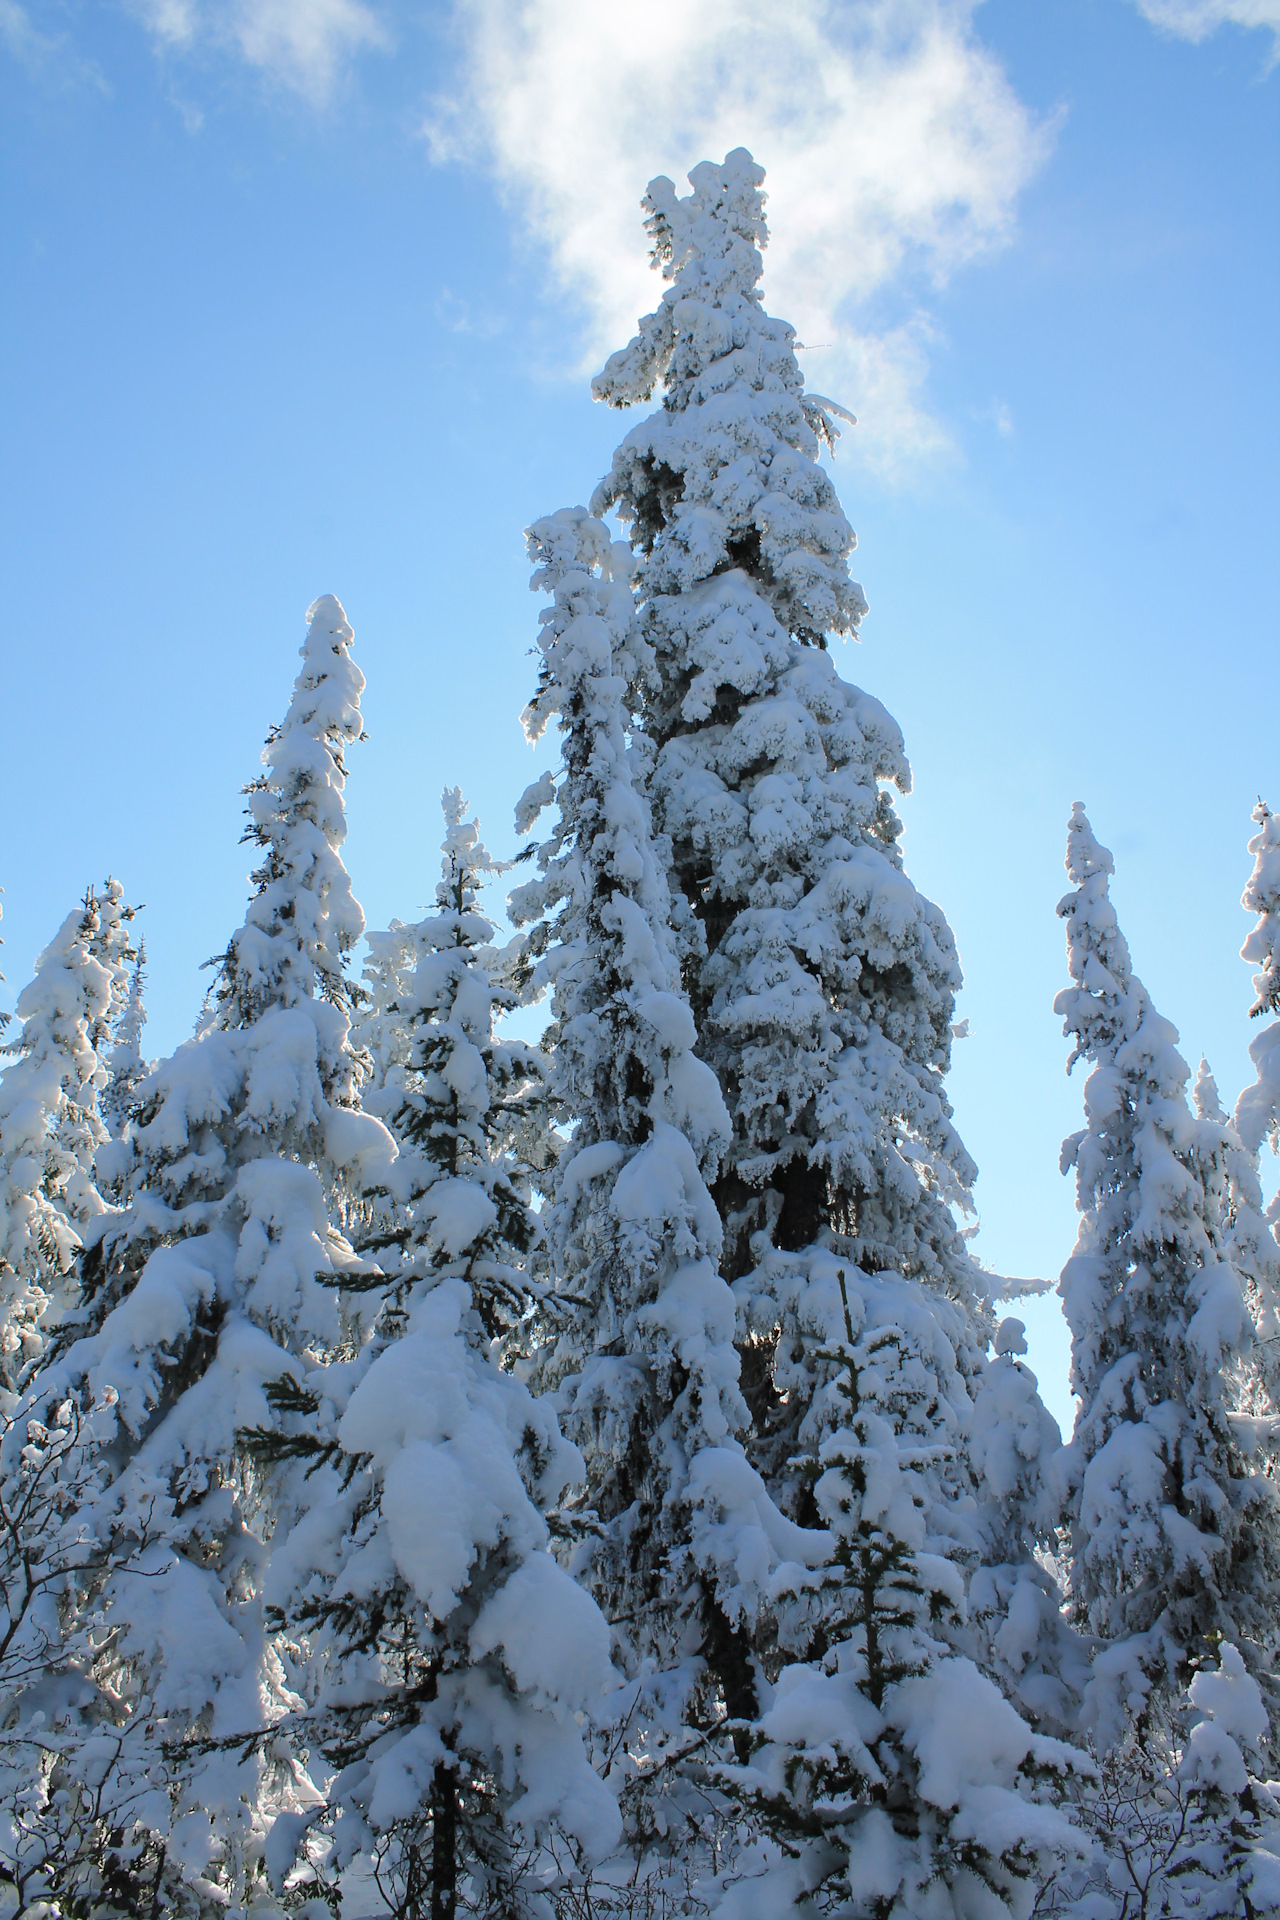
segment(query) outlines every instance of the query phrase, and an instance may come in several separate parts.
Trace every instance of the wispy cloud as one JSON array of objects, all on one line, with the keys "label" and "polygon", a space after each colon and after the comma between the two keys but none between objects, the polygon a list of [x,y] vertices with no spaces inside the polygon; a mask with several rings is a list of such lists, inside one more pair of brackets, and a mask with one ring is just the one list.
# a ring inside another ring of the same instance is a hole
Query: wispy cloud
[{"label": "wispy cloud", "polygon": [[455,15],[462,41],[463,86],[434,113],[427,129],[436,158],[475,161],[489,169],[544,254],[552,275],[584,308],[588,361],[625,341],[659,290],[647,272],[636,201],[652,173],[681,177],[694,162],[746,144],[767,168],[772,242],[768,258],[768,298],[815,348],[807,368],[817,385],[856,407],[859,451],[886,470],[939,454],[948,438],[924,401],[930,323],[919,314],[886,328],[872,324],[873,303],[910,283],[934,282],[1009,238],[1020,191],[1046,153],[1050,134],[1034,122],[994,57],[975,37],[966,0],[645,0],[462,0]]},{"label": "wispy cloud", "polygon": [[54,50],[55,42],[36,28],[25,8],[13,0],[0,0],[0,39],[9,52],[25,64],[38,64]]},{"label": "wispy cloud", "polygon": [[1171,33],[1194,42],[1202,40],[1224,25],[1270,31],[1273,37],[1272,60],[1280,59],[1280,0],[1135,0],[1142,14],[1155,25]]},{"label": "wispy cloud", "polygon": [[132,0],[132,9],[165,49],[186,50],[202,45],[228,49],[268,77],[320,103],[330,95],[343,64],[363,48],[388,46],[391,38],[384,16],[362,0]]},{"label": "wispy cloud", "polygon": [[90,84],[105,93],[109,91],[101,73],[94,63],[81,57],[67,34],[61,32],[50,34],[37,27],[28,9],[15,0],[0,0],[0,45],[27,70],[59,85]]}]

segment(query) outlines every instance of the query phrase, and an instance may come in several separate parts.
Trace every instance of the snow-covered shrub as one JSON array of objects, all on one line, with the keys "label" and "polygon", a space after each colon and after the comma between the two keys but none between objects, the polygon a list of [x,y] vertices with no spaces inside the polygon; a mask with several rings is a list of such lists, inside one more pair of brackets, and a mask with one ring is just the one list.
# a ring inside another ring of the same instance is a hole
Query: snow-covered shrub
[{"label": "snow-covered shrub", "polygon": [[1090,1860],[1057,1873],[1041,1892],[1035,1913],[1065,1920],[1273,1920],[1280,1911],[1280,1786],[1261,1775],[1269,1721],[1258,1686],[1235,1647],[1223,1642],[1175,1702],[1162,1701],[1139,1732],[1132,1728],[1101,1761],[1096,1780],[1079,1795],[1074,1816],[1093,1845]]}]

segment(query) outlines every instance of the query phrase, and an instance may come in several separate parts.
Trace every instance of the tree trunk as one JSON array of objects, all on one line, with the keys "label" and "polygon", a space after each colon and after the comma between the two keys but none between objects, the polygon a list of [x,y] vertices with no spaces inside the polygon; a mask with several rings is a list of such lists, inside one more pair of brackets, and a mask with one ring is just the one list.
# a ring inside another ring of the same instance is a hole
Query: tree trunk
[{"label": "tree trunk", "polygon": [[[742,1627],[731,1624],[712,1593],[706,1589],[703,1602],[703,1652],[710,1670],[720,1682],[727,1714],[732,1719],[750,1722],[756,1718],[758,1710],[754,1667],[751,1658],[749,1639]],[[751,1735],[745,1728],[731,1735],[736,1756],[740,1764],[748,1764],[751,1752]]]},{"label": "tree trunk", "polygon": [[457,1891],[457,1787],[455,1769],[438,1762],[434,1771],[432,1791],[433,1843],[432,1847],[431,1920],[455,1920]]}]

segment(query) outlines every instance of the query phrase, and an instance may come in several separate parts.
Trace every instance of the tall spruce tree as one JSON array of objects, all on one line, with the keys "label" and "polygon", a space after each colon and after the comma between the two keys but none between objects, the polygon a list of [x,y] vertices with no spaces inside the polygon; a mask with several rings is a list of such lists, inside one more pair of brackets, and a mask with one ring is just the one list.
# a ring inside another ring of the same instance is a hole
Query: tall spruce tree
[{"label": "tall spruce tree", "polygon": [[95,1159],[108,1134],[101,1106],[110,1081],[110,1043],[125,1002],[133,910],[124,905],[121,884],[109,879],[100,891],[91,888],[38,959],[35,976],[17,1000],[20,1031],[1,1050],[12,1057],[0,1076],[0,1380],[9,1391],[20,1387],[44,1351],[48,1334],[77,1297],[79,1256],[86,1237],[108,1207],[95,1181]]},{"label": "tall spruce tree", "polygon": [[[478,1122],[496,1177],[517,1183],[507,1196],[509,1242],[526,1252],[534,1215],[527,1212],[529,1183],[555,1149],[546,1122],[541,1054],[535,1046],[496,1039],[492,1024],[519,1004],[519,992],[509,983],[510,955],[492,944],[494,927],[477,906],[477,888],[508,870],[487,853],[459,789],[446,789],[442,799],[448,830],[444,855],[449,877],[437,891],[436,911],[417,924],[393,920],[389,929],[367,935],[366,1000],[352,1031],[368,1060],[368,1076],[361,1094],[362,1107],[384,1120],[405,1153],[392,1192],[377,1196],[371,1218],[357,1237],[393,1270],[397,1254],[410,1255],[423,1220],[427,1187],[448,1174],[461,1148],[438,1141],[441,1063],[435,1057],[463,1038],[482,1053],[489,1103]],[[438,994],[461,997],[451,1014],[428,998],[433,981]],[[456,1078],[467,1055],[460,1054],[447,1071]],[[445,884],[453,889],[453,906],[442,905]],[[465,1090],[447,1094],[456,1104]]]},{"label": "tall spruce tree", "polygon": [[489,979],[494,927],[481,910],[477,890],[496,869],[456,789],[445,793],[446,839],[436,913],[413,931],[416,965],[398,967],[399,1107],[390,1117],[404,1149],[396,1165],[401,1247],[385,1236],[385,1303],[371,1343],[355,1361],[340,1358],[274,1394],[280,1422],[257,1437],[264,1457],[306,1462],[311,1489],[306,1514],[274,1550],[268,1587],[274,1611],[318,1673],[312,1707],[291,1726],[296,1741],[323,1752],[336,1771],[329,1794],[308,1813],[284,1817],[277,1844],[281,1871],[326,1832],[331,1844],[309,1871],[331,1886],[364,1853],[392,1913],[450,1920],[457,1906],[515,1916],[538,1912],[559,1839],[591,1861],[618,1839],[618,1808],[589,1765],[577,1724],[611,1680],[606,1622],[551,1554],[548,1516],[583,1468],[549,1407],[501,1364],[503,1340],[531,1309],[528,1255],[539,1234],[526,1171],[510,1150],[541,1080],[537,1049],[497,1039],[493,1022],[515,999]]},{"label": "tall spruce tree", "polygon": [[1241,1092],[1233,1118],[1239,1145],[1232,1167],[1232,1259],[1248,1283],[1264,1352],[1264,1369],[1271,1402],[1280,1406],[1280,1194],[1265,1204],[1261,1174],[1261,1151],[1268,1141],[1274,1153],[1280,1153],[1280,820],[1260,799],[1252,814],[1259,831],[1248,843],[1256,862],[1241,903],[1258,917],[1240,953],[1254,968],[1251,1019],[1268,1020],[1253,1040],[1249,1051],[1256,1070],[1255,1081]]},{"label": "tall spruce tree", "polygon": [[[655,826],[671,843],[671,884],[687,949],[686,972],[701,1056],[715,1069],[731,1116],[732,1136],[713,1190],[726,1228],[725,1275],[737,1282],[750,1272],[768,1362],[786,1265],[770,1258],[831,1241],[865,1270],[894,1269],[969,1304],[974,1276],[951,1213],[975,1173],[953,1129],[943,1088],[959,970],[947,922],[904,876],[890,786],[910,786],[901,733],[879,702],[839,679],[827,647],[828,635],[856,633],[866,604],[846,565],[855,540],[818,453],[835,442],[837,406],[805,393],[790,326],[765,314],[760,297],[763,171],[741,150],[697,167],[684,200],[661,178],[645,198],[656,261],[671,284],[660,305],[594,383],[597,397],[622,407],[663,389],[663,405],[625,436],[592,511],[615,510],[630,532],[642,631],[654,662],[635,688],[650,749]],[[805,1395],[789,1390],[784,1414],[765,1380],[751,1380],[759,1428],[781,1427],[768,1469],[772,1485],[785,1476]]]},{"label": "tall spruce tree", "polygon": [[1070,1063],[1083,1058],[1092,1068],[1085,1090],[1086,1127],[1063,1144],[1062,1169],[1075,1168],[1081,1220],[1075,1251],[1063,1271],[1060,1292],[1073,1341],[1072,1384],[1082,1406],[1062,1465],[1072,1546],[1071,1606],[1078,1621],[1102,1641],[1090,1694],[1090,1715],[1104,1747],[1123,1738],[1128,1718],[1141,1719],[1152,1686],[1170,1698],[1221,1639],[1238,1646],[1261,1677],[1271,1664],[1280,1544],[1272,1483],[1242,1442],[1240,1374],[1252,1338],[1241,1282],[1229,1261],[1226,1204],[1231,1133],[1213,1111],[1193,1118],[1186,1101],[1187,1072],[1173,1027],[1156,1012],[1132,965],[1108,892],[1113,863],[1077,802],[1069,828],[1067,867],[1075,889],[1062,900],[1072,984],[1055,1002],[1074,1045]]},{"label": "tall spruce tree", "polygon": [[145,999],[146,967],[145,941],[140,941],[131,963],[125,995],[113,1028],[107,1063],[108,1079],[101,1100],[102,1117],[111,1141],[121,1144],[119,1152],[100,1154],[95,1165],[100,1178],[104,1178],[118,1191],[126,1184],[131,1156],[129,1141],[130,1124],[133,1117],[134,1095],[151,1068],[143,1053],[143,1032],[147,1022]]},{"label": "tall spruce tree", "polygon": [[[79,1309],[63,1323],[58,1350],[33,1381],[9,1442],[20,1450],[24,1428],[55,1434],[67,1420],[84,1444],[64,1449],[52,1469],[74,1514],[77,1552],[60,1587],[48,1666],[59,1682],[56,1742],[39,1689],[11,1703],[11,1727],[27,1727],[45,1818],[31,1818],[28,1837],[59,1899],[89,1903],[106,1883],[173,1913],[222,1912],[260,1873],[264,1813],[286,1777],[269,1789],[257,1734],[294,1699],[263,1632],[259,1589],[267,1535],[280,1516],[268,1506],[239,1430],[268,1418],[265,1386],[343,1339],[336,1285],[352,1257],[327,1218],[324,1185],[394,1150],[380,1123],[354,1111],[344,959],[362,924],[342,863],[344,748],[359,737],[362,677],[349,656],[352,634],[339,603],[327,595],[313,605],[290,709],[264,749],[265,774],[249,786],[250,839],[263,853],[245,923],[226,948],[204,1026],[140,1088],[132,1203],[105,1233]],[[68,1851],[63,1818],[67,1804],[93,1810]]]},{"label": "tall spruce tree", "polygon": [[[722,1268],[745,1313],[743,1389],[752,1415],[751,1453],[779,1504],[799,1521],[812,1521],[812,1495],[795,1462],[841,1420],[839,1369],[821,1358],[842,1331],[834,1269],[843,1264],[855,1288],[890,1277],[875,1312],[933,1314],[940,1420],[949,1429],[934,1492],[953,1505],[976,1492],[963,1439],[993,1322],[958,1223],[976,1172],[954,1129],[944,1088],[961,967],[947,922],[905,875],[890,787],[911,787],[901,734],[883,706],[836,674],[828,636],[857,634],[866,601],[847,570],[854,539],[818,453],[834,445],[841,408],[804,391],[791,327],[768,316],[760,299],[764,213],[760,168],[740,149],[689,174],[694,192],[679,199],[670,180],[653,180],[646,201],[655,260],[670,283],[656,310],[595,382],[596,396],[622,408],[662,388],[662,405],[628,433],[593,501],[593,513],[616,511],[628,529],[644,653],[630,684],[655,829],[670,852],[670,889],[700,1058],[717,1073],[732,1131],[711,1189],[723,1222]],[[894,1278],[914,1289],[911,1303],[889,1304]]]},{"label": "tall spruce tree", "polygon": [[747,1410],[740,1394],[733,1295],[717,1270],[722,1229],[706,1184],[729,1140],[729,1122],[714,1074],[695,1054],[695,1030],[673,940],[664,847],[656,842],[627,739],[626,689],[647,667],[647,648],[633,616],[630,550],[580,508],[548,516],[528,531],[535,581],[555,596],[542,618],[540,686],[525,719],[532,738],[556,715],[562,741],[562,777],[543,776],[522,801],[517,824],[523,831],[554,798],[556,823],[538,855],[543,876],[512,894],[512,918],[527,925],[535,988],[551,985],[553,1018],[547,1034],[552,1094],[562,1124],[573,1129],[556,1168],[547,1228],[564,1312],[558,1334],[542,1357],[541,1376],[556,1386],[566,1428],[586,1455],[589,1496],[601,1529],[588,1558],[587,1576],[615,1627],[626,1667],[660,1672],[676,1744],[684,1724],[751,1719],[758,1703],[750,1636],[780,1552],[804,1553],[803,1537],[777,1510],[743,1452]]}]

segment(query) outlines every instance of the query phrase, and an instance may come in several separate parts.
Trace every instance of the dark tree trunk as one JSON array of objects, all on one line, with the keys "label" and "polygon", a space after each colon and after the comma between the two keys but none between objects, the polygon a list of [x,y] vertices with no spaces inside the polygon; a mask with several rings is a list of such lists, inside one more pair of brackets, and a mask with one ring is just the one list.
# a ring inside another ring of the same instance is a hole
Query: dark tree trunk
[{"label": "dark tree trunk", "polygon": [[[703,1652],[709,1668],[721,1685],[727,1715],[734,1720],[755,1721],[758,1710],[755,1676],[748,1637],[742,1627],[730,1623],[713,1594],[706,1591],[703,1603]],[[738,1764],[747,1765],[751,1751],[750,1734],[744,1729],[731,1735]]]},{"label": "dark tree trunk", "polygon": [[434,1771],[431,1800],[433,1825],[431,1899],[431,1920],[455,1920],[457,1892],[457,1788],[455,1769],[438,1762]]},{"label": "dark tree trunk", "polygon": [[789,1162],[774,1179],[782,1194],[782,1206],[775,1235],[778,1248],[788,1251],[799,1251],[813,1244],[828,1219],[828,1181],[825,1168],[811,1164],[807,1159],[797,1157]]}]

